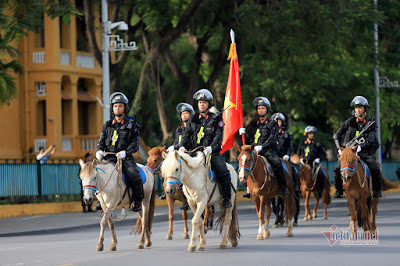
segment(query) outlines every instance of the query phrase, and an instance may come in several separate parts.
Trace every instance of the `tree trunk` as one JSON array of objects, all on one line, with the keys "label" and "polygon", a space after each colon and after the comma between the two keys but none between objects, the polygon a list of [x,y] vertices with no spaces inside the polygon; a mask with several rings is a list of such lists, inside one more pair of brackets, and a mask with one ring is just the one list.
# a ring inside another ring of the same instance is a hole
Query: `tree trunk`
[{"label": "tree trunk", "polygon": [[161,59],[157,60],[157,66],[155,70],[153,65],[153,67],[152,67],[155,78],[157,80],[156,93],[157,107],[161,128],[163,135],[163,143],[164,143],[171,137],[171,133],[169,133],[168,127],[169,121],[168,117],[167,117],[164,105],[164,101],[162,91],[161,92],[162,87],[161,83],[160,66],[160,60]]}]

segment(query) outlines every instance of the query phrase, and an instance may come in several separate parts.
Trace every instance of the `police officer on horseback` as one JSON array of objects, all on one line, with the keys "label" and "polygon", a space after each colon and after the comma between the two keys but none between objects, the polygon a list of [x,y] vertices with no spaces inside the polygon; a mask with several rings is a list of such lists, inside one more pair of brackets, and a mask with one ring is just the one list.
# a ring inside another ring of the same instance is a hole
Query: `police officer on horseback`
[{"label": "police officer on horseback", "polygon": [[[144,195],[142,180],[139,173],[139,169],[132,155],[139,150],[139,127],[135,119],[128,119],[126,115],[129,109],[128,104],[129,102],[126,96],[120,92],[115,92],[110,97],[110,103],[114,119],[107,121],[104,125],[100,137],[98,145],[98,150],[95,157],[100,160],[103,158],[116,164],[118,158],[122,160],[122,169],[127,187],[132,189],[133,192],[131,196],[129,189],[124,193],[128,193],[130,200],[130,204],[134,203],[132,210],[136,212],[141,211],[141,205]],[[117,153],[115,155],[111,154],[105,154],[105,152]]]},{"label": "police officer on horseback", "polygon": [[[266,97],[258,97],[254,99],[253,104],[255,106],[259,119],[251,124],[249,131],[249,142],[255,144],[254,150],[256,150],[260,155],[264,156],[271,165],[273,169],[277,182],[281,190],[282,195],[287,195],[288,193],[286,179],[282,163],[277,153],[278,150],[277,141],[279,126],[275,120],[268,119],[268,113],[270,110],[271,105],[269,101]],[[239,134],[244,134],[245,130],[240,128]]]},{"label": "police officer on horseback", "polygon": [[[176,129],[175,134],[174,143],[167,150],[168,152],[172,152],[179,149],[182,141],[182,137],[185,129],[189,120],[194,114],[195,112],[192,106],[192,105],[185,103],[180,103],[176,106],[176,110],[180,117],[181,121],[181,125]],[[182,194],[184,198],[184,204],[180,209],[184,210],[188,210],[189,206],[187,202],[186,197],[182,191]],[[159,198],[164,199],[165,199],[165,193]],[[194,148],[195,147],[189,147],[190,150]],[[182,185],[180,185],[180,189],[182,189]]]},{"label": "police officer on horseback", "polygon": [[[299,145],[297,153],[302,159],[300,159],[304,161],[306,158],[306,161],[311,167],[314,170],[313,175],[317,175],[317,179],[316,183],[318,187],[318,197],[321,197],[325,186],[325,176],[322,169],[319,166],[322,159],[323,161],[326,157],[326,152],[322,143],[315,139],[315,133],[317,132],[317,128],[309,125],[305,128],[304,133],[307,137],[305,141]],[[317,174],[314,172],[318,170]]]},{"label": "police officer on horseback", "polygon": [[289,160],[290,157],[294,152],[292,140],[292,137],[287,130],[287,125],[285,122],[285,116],[281,113],[276,113],[271,116],[271,119],[276,121],[279,127],[278,131],[277,144],[277,155],[290,163],[292,170],[292,177],[294,184],[294,191],[299,193],[300,189],[300,183],[299,178],[296,167],[295,167],[294,163]]},{"label": "police officer on horseback", "polygon": [[226,164],[223,158],[219,153],[220,152],[223,138],[223,130],[224,124],[221,113],[214,113],[209,110],[213,104],[213,95],[208,89],[201,89],[194,94],[193,99],[197,101],[199,113],[195,113],[193,117],[189,120],[182,137],[182,140],[179,146],[181,148],[187,149],[205,146],[204,151],[203,151],[206,155],[211,154],[211,168],[215,171],[218,184],[219,184],[223,200],[222,204],[224,208],[231,208],[232,206],[230,199],[231,197],[231,183],[229,170],[227,169]]},{"label": "police officer on horseback", "polygon": [[[372,120],[366,117],[369,106],[367,99],[362,96],[355,96],[350,105],[353,110],[352,112],[354,116],[345,121],[343,124],[333,136],[334,140],[339,152],[341,154],[340,148],[344,146],[358,134]],[[372,124],[363,135],[365,142],[357,146],[357,153],[360,157],[367,165],[372,175],[373,197],[378,198],[382,197],[382,178],[380,169],[373,155],[379,147],[379,143],[377,139],[376,132],[377,128],[375,124]],[[339,198],[343,197],[343,183],[341,178],[340,163],[339,160],[333,170],[334,172],[336,192],[334,196],[335,198]]]}]

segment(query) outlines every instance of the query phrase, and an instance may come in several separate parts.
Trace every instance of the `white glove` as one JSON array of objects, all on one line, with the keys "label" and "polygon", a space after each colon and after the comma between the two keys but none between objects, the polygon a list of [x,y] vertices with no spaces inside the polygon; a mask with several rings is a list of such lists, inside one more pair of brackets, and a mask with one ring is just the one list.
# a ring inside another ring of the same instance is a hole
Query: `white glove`
[{"label": "white glove", "polygon": [[284,155],[283,158],[283,160],[288,161],[289,160],[289,156],[288,155]]},{"label": "white glove", "polygon": [[205,148],[203,152],[204,152],[205,155],[210,154],[212,153],[212,149],[211,146],[209,146]]},{"label": "white glove", "polygon": [[119,152],[116,154],[116,156],[118,159],[124,159],[126,157],[126,153],[124,150]]},{"label": "white glove", "polygon": [[169,147],[168,146],[167,152],[169,153],[174,151],[175,150],[173,145]]},{"label": "white glove", "polygon": [[246,129],[244,128],[239,128],[239,135],[242,135],[246,133]]},{"label": "white glove", "polygon": [[359,153],[361,150],[362,149],[360,145],[359,147],[358,145],[356,153]]},{"label": "white glove", "polygon": [[255,150],[258,152],[260,152],[262,150],[262,146],[260,144],[259,146],[255,146],[254,149]]},{"label": "white glove", "polygon": [[317,158],[313,161],[317,164],[321,163],[320,162],[320,158]]},{"label": "white glove", "polygon": [[184,151],[186,151],[185,147],[180,147],[179,150],[179,152]]},{"label": "white glove", "polygon": [[96,152],[96,158],[99,160],[103,159],[102,158],[103,153],[105,152],[100,150]]},{"label": "white glove", "polygon": [[341,149],[338,149],[338,154],[341,155],[342,153]]}]

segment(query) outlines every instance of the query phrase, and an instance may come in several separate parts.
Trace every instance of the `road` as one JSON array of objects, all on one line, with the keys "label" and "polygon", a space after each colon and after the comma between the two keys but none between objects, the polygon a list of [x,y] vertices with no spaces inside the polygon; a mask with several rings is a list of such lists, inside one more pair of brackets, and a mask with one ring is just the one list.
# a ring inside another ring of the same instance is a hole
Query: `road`
[{"label": "road", "polygon": [[[186,251],[189,240],[181,239],[183,231],[183,223],[177,212],[176,216],[174,240],[169,241],[164,239],[168,229],[167,212],[165,207],[157,207],[152,237],[153,246],[142,250],[137,250],[138,236],[129,236],[135,216],[130,214],[126,220],[117,223],[118,246],[116,252],[107,251],[111,241],[108,229],[105,235],[105,251],[99,253],[95,250],[98,237],[100,213],[83,214],[77,213],[58,215],[19,217],[0,220],[0,265],[161,265],[322,265],[381,265],[399,265],[400,257],[400,193],[385,194],[379,205],[377,221],[379,233],[376,245],[342,245],[339,240],[331,246],[322,231],[330,231],[332,225],[336,225],[338,229],[348,228],[349,221],[346,199],[334,199],[328,210],[328,220],[319,217],[311,221],[304,221],[300,216],[299,226],[294,228],[294,238],[286,238],[286,227],[270,229],[271,235],[269,239],[256,241],[258,221],[252,201],[239,202],[239,223],[242,237],[237,248],[219,249],[218,245],[222,238],[217,231],[209,231],[206,236],[207,246],[205,251],[190,253]],[[303,204],[300,215],[304,215]],[[322,214],[322,206],[318,212]]]}]

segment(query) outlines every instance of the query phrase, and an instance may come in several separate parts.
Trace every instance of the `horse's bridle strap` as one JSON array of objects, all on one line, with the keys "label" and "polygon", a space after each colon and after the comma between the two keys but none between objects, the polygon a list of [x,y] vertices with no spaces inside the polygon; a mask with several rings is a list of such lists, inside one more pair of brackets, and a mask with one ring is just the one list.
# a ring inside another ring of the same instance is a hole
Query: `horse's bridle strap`
[{"label": "horse's bridle strap", "polygon": [[349,171],[354,172],[356,168],[357,164],[357,162],[356,160],[353,168],[351,165],[346,165],[343,167],[342,167],[340,171],[343,172],[341,171],[347,170],[351,170]]},{"label": "horse's bridle strap", "polygon": [[180,170],[179,177],[169,176],[165,178],[165,180],[172,179],[178,179],[175,181],[165,181],[165,183],[174,183],[178,184],[180,181],[182,173],[183,168],[182,165],[182,161],[180,157],[179,158],[180,166]]},{"label": "horse's bridle strap", "polygon": [[153,174],[160,168],[163,162],[164,158],[162,158],[162,160],[158,167],[154,168],[152,167],[148,164],[144,165],[147,167],[153,172]]}]

